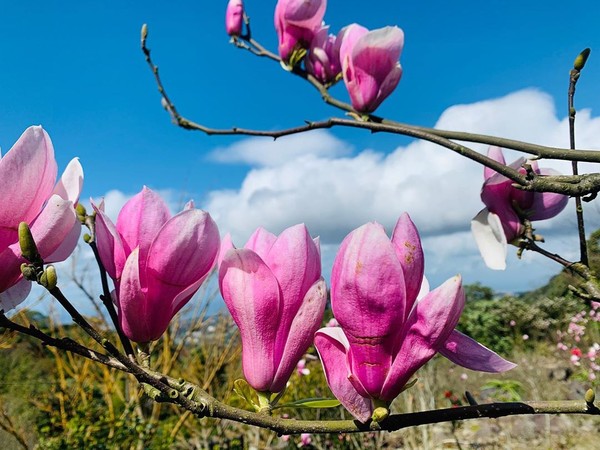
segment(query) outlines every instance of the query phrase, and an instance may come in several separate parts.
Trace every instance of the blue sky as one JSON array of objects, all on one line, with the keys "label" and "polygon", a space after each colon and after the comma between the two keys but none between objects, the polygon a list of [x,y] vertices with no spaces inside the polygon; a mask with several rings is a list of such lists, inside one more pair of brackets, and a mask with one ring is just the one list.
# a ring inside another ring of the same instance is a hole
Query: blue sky
[{"label": "blue sky", "polygon": [[[469,220],[481,207],[477,197],[482,169],[448,154],[448,150],[414,146],[409,139],[350,130],[336,130],[276,144],[239,137],[211,137],[173,127],[161,105],[154,82],[139,49],[140,25],[149,24],[149,45],[169,93],[182,115],[215,127],[239,126],[272,129],[342,114],[321,102],[315,90],[266,59],[257,58],[230,45],[224,31],[224,2],[34,1],[4,4],[0,22],[0,145],[5,153],[28,125],[42,124],[52,137],[60,167],[78,155],[85,169],[84,197],[103,197],[122,201],[146,185],[165,193],[174,206],[191,197],[214,214],[223,233],[230,230],[241,245],[253,226],[262,225],[276,232],[303,219],[314,234],[324,235],[326,267],[330,262],[340,239],[353,228],[369,220],[379,220],[389,228],[401,211],[409,210],[422,232],[434,284],[460,271],[468,282],[482,281],[504,291],[522,290],[542,284],[559,267],[536,256],[520,263],[511,260],[508,272],[492,273],[483,266],[468,235]],[[575,56],[585,47],[592,47],[592,55],[579,84],[576,105],[581,110],[582,146],[599,148],[600,58],[600,3],[589,1],[468,2],[461,1],[389,2],[330,1],[325,19],[334,32],[354,21],[370,28],[396,24],[405,30],[405,48],[401,58],[405,73],[396,91],[377,111],[379,115],[414,124],[481,131],[565,146],[564,122],[568,73]],[[275,2],[246,1],[255,39],[275,51],[276,35],[271,21]],[[554,249],[572,253],[574,232],[570,210],[545,231],[556,243]],[[342,84],[331,91],[342,100],[347,98]],[[373,187],[384,171],[388,186]],[[598,217],[598,208],[592,205],[591,214]],[[332,188],[338,197],[326,198]]]}]

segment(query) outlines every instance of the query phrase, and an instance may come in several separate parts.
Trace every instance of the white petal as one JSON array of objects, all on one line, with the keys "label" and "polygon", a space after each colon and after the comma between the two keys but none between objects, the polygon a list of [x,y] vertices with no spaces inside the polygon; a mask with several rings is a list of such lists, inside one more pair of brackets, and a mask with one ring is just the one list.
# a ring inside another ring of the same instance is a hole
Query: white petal
[{"label": "white petal", "polygon": [[507,246],[507,242],[500,219],[496,214],[492,213],[485,207],[471,222],[471,228],[472,232],[484,261],[488,267],[494,270],[505,270],[506,266]]}]

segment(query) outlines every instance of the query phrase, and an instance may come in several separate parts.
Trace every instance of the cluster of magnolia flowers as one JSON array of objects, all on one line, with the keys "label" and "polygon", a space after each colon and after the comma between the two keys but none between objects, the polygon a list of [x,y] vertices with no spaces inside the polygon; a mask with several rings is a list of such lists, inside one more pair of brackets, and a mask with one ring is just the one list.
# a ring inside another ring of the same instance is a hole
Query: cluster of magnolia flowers
[{"label": "cluster of magnolia flowers", "polygon": [[[104,203],[94,204],[96,240],[100,260],[114,283],[113,299],[118,311],[118,327],[134,342],[143,343],[161,338],[175,314],[187,303],[217,265],[220,292],[241,334],[243,371],[248,384],[267,397],[282,391],[308,347],[314,343],[321,359],[330,390],[359,421],[368,421],[376,407],[386,407],[408,385],[415,372],[438,352],[454,362],[474,370],[497,372],[511,369],[514,365],[455,329],[466,300],[459,275],[430,292],[424,274],[424,258],[418,231],[406,212],[399,219],[390,239],[378,223],[368,223],[351,232],[344,240],[334,262],[331,278],[331,305],[336,322],[320,330],[327,301],[327,286],[322,276],[319,238],[313,239],[304,224],[292,226],[277,236],[259,227],[243,248],[236,248],[227,234],[221,242],[217,226],[210,216],[190,202],[173,217],[164,201],[146,186],[123,206],[115,224],[104,214]],[[82,223],[76,210],[84,174],[77,159],[70,162],[57,184],[57,166],[51,141],[42,127],[29,127],[0,162],[3,195],[0,205],[0,301],[5,311],[16,306],[27,296],[31,283],[21,275],[21,264],[26,262],[19,247],[18,223],[28,223],[44,263],[64,260],[74,251]]]},{"label": "cluster of magnolia flowers", "polygon": [[[390,26],[370,31],[366,28],[355,23],[344,27],[337,35],[329,34],[329,27],[323,23],[327,0],[278,0],[275,10],[274,22],[279,41],[278,50],[283,66],[290,70],[303,62],[305,70],[323,84],[329,84],[336,81],[342,76],[349,94],[353,108],[360,113],[371,113],[391,94],[398,84],[402,75],[402,70],[399,60],[404,44],[404,33],[399,27]],[[242,36],[244,20],[244,9],[242,0],[230,0],[226,10],[226,30],[229,35],[236,37]]]}]

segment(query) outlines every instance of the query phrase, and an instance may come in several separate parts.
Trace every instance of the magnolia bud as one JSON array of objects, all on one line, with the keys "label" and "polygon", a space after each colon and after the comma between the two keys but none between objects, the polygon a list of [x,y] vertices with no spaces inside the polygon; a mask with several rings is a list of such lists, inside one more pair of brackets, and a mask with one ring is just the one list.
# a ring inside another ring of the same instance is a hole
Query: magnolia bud
[{"label": "magnolia bud", "polygon": [[56,288],[57,284],[57,274],[54,266],[50,265],[46,267],[46,268],[40,278],[40,284],[49,290]]},{"label": "magnolia bud", "polygon": [[35,262],[41,259],[35,242],[28,224],[25,222],[21,222],[18,227],[18,233],[19,243],[22,255],[25,259],[31,262]]},{"label": "magnolia bud", "polygon": [[574,62],[574,69],[578,71],[581,71],[584,67],[591,52],[591,48],[586,48],[577,56]]}]

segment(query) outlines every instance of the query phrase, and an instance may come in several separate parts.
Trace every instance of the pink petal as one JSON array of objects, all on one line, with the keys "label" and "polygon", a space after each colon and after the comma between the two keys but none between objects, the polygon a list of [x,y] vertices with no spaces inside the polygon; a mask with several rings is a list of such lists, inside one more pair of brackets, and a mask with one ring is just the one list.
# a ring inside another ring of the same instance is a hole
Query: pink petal
[{"label": "pink petal", "polygon": [[217,268],[220,268],[222,261],[229,250],[235,249],[235,246],[234,246],[229,233],[228,233],[222,238],[216,264]]},{"label": "pink petal", "polygon": [[304,223],[290,227],[283,231],[270,248],[268,255],[263,259],[277,280],[283,296],[282,309],[280,315],[279,334],[276,349],[276,359],[280,358],[286,343],[287,334],[307,292],[314,283],[320,278],[321,272],[320,255]]},{"label": "pink petal", "polygon": [[40,126],[27,128],[10,150],[0,161],[0,182],[2,186],[2,194],[0,198],[0,242],[5,242],[5,228],[11,235],[21,221],[29,223],[37,216],[51,193],[57,176],[57,167],[52,144],[48,135]]},{"label": "pink petal", "polygon": [[[31,223],[30,228],[40,254],[44,260],[52,256],[62,257],[66,258],[75,248],[77,239],[74,235],[81,229],[72,202],[68,200],[63,199],[57,195],[52,195],[48,202],[38,217]],[[49,261],[47,262],[54,262],[58,260]]]},{"label": "pink petal", "polygon": [[499,218],[496,214],[492,213],[485,207],[471,222],[471,229],[476,242],[482,257],[485,263],[490,269],[497,270],[505,270],[506,266],[507,246],[507,241]]},{"label": "pink petal", "polygon": [[90,201],[96,213],[95,226],[95,235],[96,243],[101,261],[109,276],[114,280],[120,280],[127,256],[120,236],[115,226],[110,219],[104,212],[103,208],[97,207],[91,199]]},{"label": "pink petal", "polygon": [[167,299],[172,299],[184,288],[203,277],[212,269],[218,254],[220,243],[218,230],[215,223],[207,212],[196,209],[182,211],[167,221],[157,234],[151,245],[147,258],[148,296],[154,296],[153,288],[159,289],[154,293]]},{"label": "pink petal", "polygon": [[314,334],[320,326],[322,321],[325,308],[327,301],[327,288],[324,280],[321,277],[308,291],[305,296],[300,307],[295,316],[285,340],[285,347],[272,385],[269,390],[273,392],[278,392],[284,389],[286,384],[301,358],[313,341]]},{"label": "pink petal", "polygon": [[71,229],[57,249],[50,255],[45,257],[44,260],[47,263],[58,262],[66,260],[73,252],[77,246],[81,233],[81,224],[77,219]]},{"label": "pink petal", "polygon": [[73,204],[77,204],[82,189],[83,181],[83,169],[78,158],[74,158],[68,164],[55,187],[53,193],[61,197],[66,200],[71,200]]},{"label": "pink petal", "polygon": [[219,282],[221,293],[230,312],[240,331],[242,342],[242,356],[243,368],[246,379],[253,388],[259,391],[267,391],[271,385],[277,369],[274,359],[275,347],[281,310],[281,293],[276,279],[270,270],[257,254],[247,249],[229,250],[222,261],[219,273]]},{"label": "pink petal", "polygon": [[140,267],[141,273],[143,273],[149,247],[160,229],[170,217],[170,213],[166,204],[158,194],[144,186],[141,192],[137,194],[124,205],[119,214],[116,224],[116,228],[121,237],[125,252],[128,253],[134,248],[139,247],[140,251]]},{"label": "pink petal", "polygon": [[391,70],[397,65],[403,48],[404,40],[404,33],[400,28],[387,26],[383,28],[370,31],[359,38],[355,43],[352,49],[352,57],[354,61],[354,65],[359,67],[373,75],[380,85]]},{"label": "pink petal", "polygon": [[401,333],[406,309],[406,300],[404,276],[394,247],[380,225],[375,223],[368,223],[350,233],[343,242],[334,262],[331,280],[332,309],[336,318],[345,332],[350,343],[353,364],[352,371],[371,395],[377,397],[391,364],[394,343]]},{"label": "pink petal", "polygon": [[340,61],[342,65],[343,72],[347,66],[352,63],[352,51],[355,46],[357,41],[363,36],[367,34],[369,30],[363,26],[353,23],[343,28],[338,34],[336,42],[338,43],[339,49]]},{"label": "pink petal", "polygon": [[135,342],[148,342],[159,338],[166,328],[165,321],[165,315],[167,318],[166,325],[170,319],[166,311],[159,311],[155,308],[161,305],[154,305],[150,308],[140,283],[139,270],[139,250],[136,248],[131,252],[126,261],[119,286],[118,301],[118,310],[119,322],[122,330],[128,338]]},{"label": "pink petal", "polygon": [[259,227],[251,236],[243,248],[249,249],[253,251],[265,261],[269,251],[277,239],[277,236],[267,231],[263,228]]},{"label": "pink petal", "polygon": [[328,327],[317,331],[314,339],[316,348],[320,357],[328,384],[333,394],[352,415],[358,420],[364,423],[370,419],[373,411],[371,400],[360,395],[349,380],[351,374],[347,360],[347,355],[349,344],[341,328],[335,327]]},{"label": "pink petal", "polygon": [[465,299],[460,276],[457,276],[448,280],[438,288],[432,291],[416,304],[405,325],[406,335],[396,355],[381,391],[381,399],[391,401],[400,393],[402,389],[417,370],[434,356],[438,349],[442,347],[452,332],[458,321],[464,305]]},{"label": "pink petal", "polygon": [[[534,199],[531,208],[531,213],[528,218],[533,221],[549,219],[559,214],[567,206],[569,199],[567,196],[555,193],[547,192],[541,193],[537,191],[534,195]],[[538,172],[542,175],[560,175],[560,173],[552,169],[542,169]]]},{"label": "pink petal", "polygon": [[463,334],[454,329],[444,344],[439,350],[439,353],[446,357],[454,363],[472,370],[497,373],[506,371],[515,368],[515,364],[504,359],[494,352],[471,338]]},{"label": "pink petal", "polygon": [[420,291],[424,273],[424,257],[419,234],[417,229],[407,213],[403,213],[400,217],[393,232],[391,240],[403,270],[406,289],[406,301],[405,318],[409,315]]},{"label": "pink petal", "polygon": [[0,293],[6,291],[17,283],[22,277],[20,267],[21,263],[27,262],[21,257],[20,247],[18,241],[0,251]]},{"label": "pink petal", "polygon": [[[490,146],[488,150],[487,156],[492,159],[504,165],[506,165],[505,159],[501,148],[496,146]],[[497,174],[497,172],[490,168],[484,166],[484,180],[486,180]]]},{"label": "pink petal", "polygon": [[3,292],[0,292],[0,309],[6,312],[14,308],[20,304],[26,299],[29,294],[31,290],[31,282],[25,279],[21,279],[18,283],[15,284],[11,287]]},{"label": "pink petal", "polygon": [[282,5],[284,16],[284,20],[289,23],[311,29],[319,27],[322,23],[327,4],[326,0],[278,0]]}]

